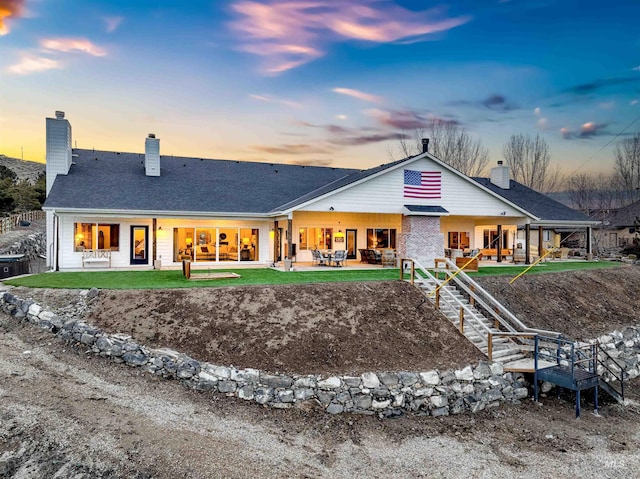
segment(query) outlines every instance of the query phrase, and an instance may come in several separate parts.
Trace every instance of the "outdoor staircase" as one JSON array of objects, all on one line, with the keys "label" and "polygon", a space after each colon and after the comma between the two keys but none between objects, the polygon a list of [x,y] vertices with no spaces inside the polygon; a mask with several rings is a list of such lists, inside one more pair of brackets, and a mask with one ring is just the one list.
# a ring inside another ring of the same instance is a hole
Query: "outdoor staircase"
[{"label": "outdoor staircase", "polygon": [[410,260],[412,265],[412,281],[448,320],[457,327],[467,339],[492,361],[501,363],[505,371],[533,372],[534,368],[532,354],[535,335],[540,334],[560,337],[560,333],[532,329],[527,327],[477,283],[448,259],[437,259],[435,269],[427,270],[414,260]]},{"label": "outdoor staircase", "polygon": [[[583,344],[564,338],[557,332],[528,328],[512,313],[464,272],[448,259],[435,259],[435,269],[425,269],[414,259],[404,259],[402,263],[402,278],[408,274],[411,282],[418,287],[442,314],[475,346],[492,361],[502,363],[504,371],[530,372],[534,374],[536,401],[538,380],[546,381],[576,391],[576,416],[580,413],[580,390],[594,388],[595,405],[597,410],[598,387],[620,402],[624,402],[624,384],[625,374],[622,367],[598,344]],[[603,374],[617,382],[617,387],[603,379]],[[615,368],[607,366],[612,362],[617,364]]]}]

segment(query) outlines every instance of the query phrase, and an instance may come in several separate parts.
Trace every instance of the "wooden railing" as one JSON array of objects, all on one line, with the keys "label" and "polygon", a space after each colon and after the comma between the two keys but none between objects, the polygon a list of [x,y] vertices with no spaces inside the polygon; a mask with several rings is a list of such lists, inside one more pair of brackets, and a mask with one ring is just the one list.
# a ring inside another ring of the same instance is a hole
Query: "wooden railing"
[{"label": "wooden railing", "polygon": [[45,219],[46,215],[44,211],[40,210],[34,210],[30,211],[11,215],[7,217],[0,218],[0,234],[6,233],[12,230],[19,225],[21,221],[29,221],[40,220]]}]

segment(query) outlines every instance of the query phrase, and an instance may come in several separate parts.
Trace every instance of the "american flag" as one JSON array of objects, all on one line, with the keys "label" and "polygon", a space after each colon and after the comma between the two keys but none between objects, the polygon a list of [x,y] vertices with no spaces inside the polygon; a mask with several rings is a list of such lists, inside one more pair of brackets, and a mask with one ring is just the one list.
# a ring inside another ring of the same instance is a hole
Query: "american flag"
[{"label": "american flag", "polygon": [[441,198],[441,172],[435,172],[408,170],[404,170],[404,198],[411,198],[437,199]]}]

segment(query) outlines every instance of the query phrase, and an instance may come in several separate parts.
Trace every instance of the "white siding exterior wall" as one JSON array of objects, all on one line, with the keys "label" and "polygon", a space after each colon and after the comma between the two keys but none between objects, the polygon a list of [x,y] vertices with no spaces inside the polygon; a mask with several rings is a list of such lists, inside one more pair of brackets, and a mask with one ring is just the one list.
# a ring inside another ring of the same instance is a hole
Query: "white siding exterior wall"
[{"label": "white siding exterior wall", "polygon": [[[444,207],[453,216],[505,216],[509,217],[522,216],[522,212],[485,190],[476,183],[466,179],[428,159],[420,159],[384,173],[355,186],[347,187],[342,191],[304,206],[300,209],[307,211],[329,211],[332,207],[334,211],[349,212],[402,213],[404,204]],[[442,175],[441,199],[404,198],[404,169],[423,171],[439,171]]]}]

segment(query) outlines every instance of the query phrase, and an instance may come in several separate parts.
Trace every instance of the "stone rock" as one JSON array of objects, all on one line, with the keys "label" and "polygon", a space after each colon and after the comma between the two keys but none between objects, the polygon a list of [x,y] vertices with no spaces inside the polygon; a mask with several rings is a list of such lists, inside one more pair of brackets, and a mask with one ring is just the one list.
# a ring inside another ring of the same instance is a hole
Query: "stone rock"
[{"label": "stone rock", "polygon": [[87,292],[86,296],[87,300],[91,300],[99,295],[99,291],[97,288],[93,287]]},{"label": "stone rock", "polygon": [[350,388],[359,388],[362,383],[361,377],[345,376],[342,379],[346,386]]},{"label": "stone rock", "polygon": [[29,307],[27,313],[28,315],[35,316],[37,317],[40,313],[42,309],[38,304],[34,303],[32,303]]},{"label": "stone rock", "polygon": [[296,400],[300,401],[304,401],[313,398],[315,395],[314,389],[310,388],[304,388],[300,389],[295,389],[295,396]]},{"label": "stone rock", "polygon": [[433,371],[423,372],[419,374],[421,382],[425,385],[430,386],[434,386],[440,384],[440,377],[438,371],[432,370]]},{"label": "stone rock", "polygon": [[215,385],[218,383],[218,378],[207,371],[200,371],[198,375],[199,381],[205,383],[209,383]]},{"label": "stone rock", "polygon": [[296,379],[294,384],[296,388],[316,388],[317,384],[317,378],[314,376],[304,376]]},{"label": "stone rock", "polygon": [[549,382],[543,381],[540,387],[540,391],[543,393],[548,393],[554,386],[554,384]]},{"label": "stone rock", "polygon": [[413,395],[415,397],[428,397],[432,395],[435,389],[431,388],[419,388],[414,390]]},{"label": "stone rock", "polygon": [[330,414],[339,414],[343,412],[344,410],[344,406],[340,404],[336,403],[331,403],[326,407],[326,412]]},{"label": "stone rock", "polygon": [[485,361],[480,361],[476,367],[474,371],[474,378],[482,380],[487,379],[492,375],[491,370],[489,364]]},{"label": "stone rock", "polygon": [[318,381],[317,386],[318,388],[323,389],[336,389],[340,387],[341,385],[341,381],[339,377],[333,376],[322,380]]},{"label": "stone rock", "polygon": [[260,374],[260,383],[267,386],[275,388],[290,388],[293,383],[293,378],[285,376],[264,374]]},{"label": "stone rock", "polygon": [[320,403],[325,406],[332,402],[336,395],[336,393],[332,391],[319,390],[316,392],[316,396]]},{"label": "stone rock", "polygon": [[359,409],[368,409],[371,407],[373,399],[370,395],[363,394],[359,394],[353,398],[354,404],[355,407]]},{"label": "stone rock", "polygon": [[503,398],[503,396],[501,390],[496,388],[497,389],[489,389],[489,390],[482,393],[482,401],[486,402],[490,402],[498,400]]},{"label": "stone rock", "polygon": [[397,374],[395,373],[380,373],[377,375],[381,383],[387,386],[391,386],[396,385],[399,383],[399,379]]},{"label": "stone rock", "polygon": [[141,366],[147,363],[147,358],[144,354],[132,352],[125,352],[122,356],[124,361],[128,364],[132,366]]},{"label": "stone rock", "polygon": [[248,368],[241,370],[231,370],[230,379],[239,383],[258,384],[260,371],[256,369]]},{"label": "stone rock", "polygon": [[272,401],[274,397],[273,393],[273,389],[269,388],[257,388],[254,393],[255,401],[260,404],[266,404]]},{"label": "stone rock", "polygon": [[446,371],[442,374],[441,379],[441,384],[445,385],[449,385],[453,383],[456,379],[455,374],[451,371]]},{"label": "stone rock", "polygon": [[222,379],[229,379],[231,375],[231,372],[229,368],[222,366],[208,365],[206,368],[209,373],[214,375]]},{"label": "stone rock", "polygon": [[391,403],[391,399],[387,399],[389,400],[379,401],[373,400],[372,403],[371,408],[376,410],[380,410],[385,409],[389,407]]},{"label": "stone rock", "polygon": [[490,364],[490,372],[492,376],[502,376],[504,373],[503,365],[500,363],[494,362]]},{"label": "stone rock", "polygon": [[474,379],[474,375],[473,370],[471,366],[467,366],[461,370],[456,370],[455,372],[455,376],[458,381],[471,381]]},{"label": "stone rock", "polygon": [[101,336],[96,339],[96,347],[101,351],[109,351],[113,345],[113,344],[109,339],[107,336]]},{"label": "stone rock", "polygon": [[405,395],[402,393],[395,393],[397,394],[392,394],[392,406],[395,407],[402,407],[404,403],[405,399]]},{"label": "stone rock", "polygon": [[87,345],[92,345],[95,341],[96,340],[95,336],[86,333],[82,333],[81,337],[80,338],[80,342]]},{"label": "stone rock", "polygon": [[398,373],[401,383],[405,386],[411,386],[415,384],[419,381],[419,377],[416,373],[408,372],[400,372]]},{"label": "stone rock", "polygon": [[240,399],[247,400],[253,400],[254,398],[254,389],[252,385],[246,385],[238,389],[238,396]]},{"label": "stone rock", "polygon": [[433,409],[431,412],[432,416],[437,417],[443,416],[447,416],[449,415],[449,411],[448,407],[440,407],[442,408]]},{"label": "stone rock", "polygon": [[224,393],[228,393],[235,392],[237,388],[237,384],[233,381],[229,380],[221,380],[223,381],[219,381],[217,385],[219,392]]},{"label": "stone rock", "polygon": [[446,396],[438,395],[430,397],[430,401],[433,407],[436,408],[440,408],[448,405],[448,400]]},{"label": "stone rock", "polygon": [[372,389],[380,386],[380,381],[378,377],[375,373],[371,372],[368,372],[361,375],[362,380],[362,384],[364,388]]},{"label": "stone rock", "polygon": [[526,398],[529,394],[527,388],[521,387],[523,388],[520,388],[514,389],[513,394],[514,399],[518,399],[518,400]]},{"label": "stone rock", "polygon": [[294,393],[292,390],[288,389],[286,390],[278,391],[277,396],[280,401],[281,402],[286,403],[290,403],[294,402]]}]

